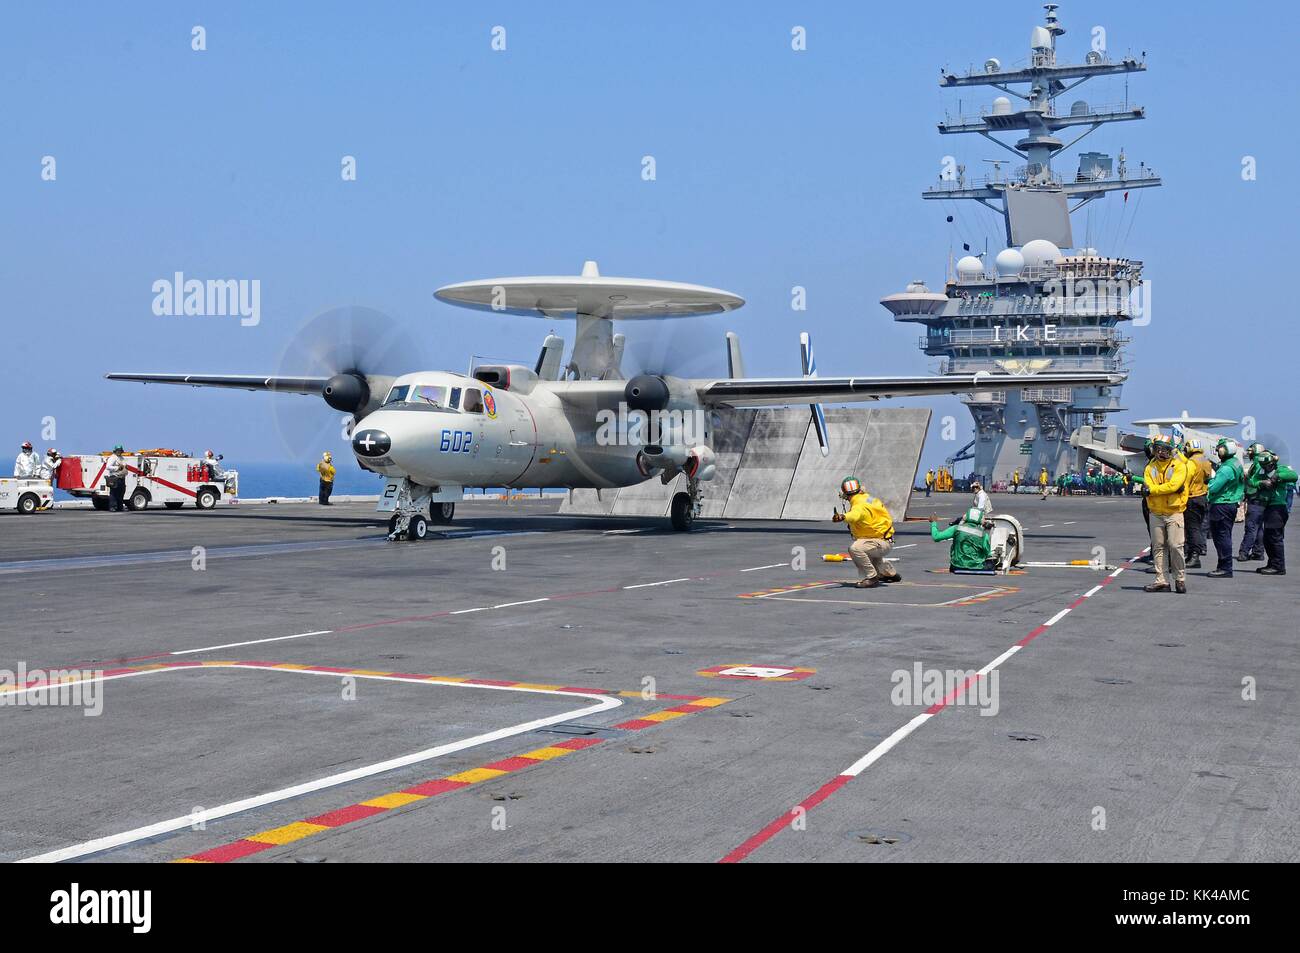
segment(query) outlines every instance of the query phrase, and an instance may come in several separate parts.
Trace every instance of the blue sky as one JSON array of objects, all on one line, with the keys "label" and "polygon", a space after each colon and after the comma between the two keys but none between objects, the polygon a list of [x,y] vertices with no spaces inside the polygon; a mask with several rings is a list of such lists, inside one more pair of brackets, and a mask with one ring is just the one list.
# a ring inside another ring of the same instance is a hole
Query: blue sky
[{"label": "blue sky", "polygon": [[[722,330],[740,332],[750,374],[787,374],[798,369],[798,331],[812,331],[822,374],[925,373],[935,365],[916,348],[917,326],[895,324],[877,300],[917,277],[941,287],[949,248],[998,246],[998,220],[970,204],[950,226],[945,207],[919,198],[947,153],[975,168],[1002,151],[969,137],[939,137],[935,125],[960,97],[937,87],[939,68],[1022,60],[1042,7],[1031,2],[893,4],[327,3],[6,4],[0,18],[2,268],[9,334],[0,355],[0,447],[28,439],[78,452],[112,445],[214,447],[236,461],[284,460],[283,429],[306,428],[313,447],[343,449],[330,411],[308,398],[105,383],[106,370],[273,373],[301,324],[338,305],[364,305],[389,314],[421,344],[416,366],[463,369],[471,352],[531,363],[550,322],[457,311],[431,297],[442,283],[509,274],[575,273],[591,257],[608,273],[697,282],[735,291],[749,302],[740,312],[681,331],[723,357]],[[1144,259],[1153,287],[1153,322],[1135,330],[1121,421],[1176,412],[1257,419],[1259,430],[1300,449],[1294,406],[1296,206],[1295,43],[1300,19],[1293,4],[1064,3],[1061,55],[1081,59],[1094,24],[1106,27],[1110,53],[1146,52],[1150,71],[1131,80],[1128,98],[1147,107],[1148,120],[1099,130],[1085,144],[1155,166],[1167,185],[1094,214],[1094,242],[1103,251]],[[178,270],[190,277],[260,279],[262,323],[242,328],[236,318],[154,316],[152,283]],[[970,418],[956,400],[938,399],[924,462],[936,463],[954,447],[939,440],[938,417],[955,414],[964,443]],[[1096,104],[1124,99],[1123,80],[1088,83],[1080,92]],[[793,285],[807,288],[808,311],[789,309]],[[357,181],[340,179],[342,156],[357,157]],[[805,26],[808,50],[792,52],[790,29]],[[657,180],[641,180],[643,155],[656,157]],[[1257,158],[1258,180],[1240,178],[1245,155]],[[205,27],[207,50],[191,50],[192,26]],[[491,29],[506,27],[506,51],[491,50]],[[44,417],[57,419],[57,440],[40,439]],[[40,178],[45,155],[56,157],[56,181]]]}]

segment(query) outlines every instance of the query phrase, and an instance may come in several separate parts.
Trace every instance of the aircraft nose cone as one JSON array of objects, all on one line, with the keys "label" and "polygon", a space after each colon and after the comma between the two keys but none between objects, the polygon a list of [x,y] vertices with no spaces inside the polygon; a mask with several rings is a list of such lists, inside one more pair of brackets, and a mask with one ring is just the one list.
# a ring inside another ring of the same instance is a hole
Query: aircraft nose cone
[{"label": "aircraft nose cone", "polygon": [[392,446],[391,438],[385,431],[372,428],[367,428],[354,433],[352,439],[352,447],[355,454],[361,457],[376,458],[388,454]]}]

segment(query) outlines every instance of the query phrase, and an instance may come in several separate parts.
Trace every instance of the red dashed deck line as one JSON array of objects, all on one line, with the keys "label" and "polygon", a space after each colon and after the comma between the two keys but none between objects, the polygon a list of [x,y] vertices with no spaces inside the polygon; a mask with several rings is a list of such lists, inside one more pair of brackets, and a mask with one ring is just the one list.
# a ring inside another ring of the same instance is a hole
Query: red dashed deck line
[{"label": "red dashed deck line", "polygon": [[[384,795],[255,834],[181,858],[179,863],[229,863],[273,847],[295,842],[327,830],[333,830],[420,801],[465,788],[605,743],[607,738],[567,738],[520,754],[454,773],[446,777],[428,780]],[[706,704],[687,703],[650,714],[661,716],[669,712],[669,717],[635,719],[614,727],[636,729],[654,727],[677,717],[705,711],[725,703],[728,699],[695,697],[695,700]],[[521,685],[529,683],[488,680],[465,680],[469,684]]]},{"label": "red dashed deck line", "polygon": [[[459,610],[444,610],[432,614],[390,619],[382,619],[342,626],[312,634],[319,635],[339,634],[398,624],[433,620],[455,615]],[[621,585],[604,588],[551,595],[510,605],[520,605],[546,601],[555,601],[616,593],[625,590]],[[114,660],[118,663],[130,663],[165,658],[179,654],[171,651]],[[51,664],[44,668],[86,668],[98,663],[86,660],[79,662]],[[718,576],[737,575],[744,570],[721,570],[701,576],[689,577],[693,579],[713,578]],[[251,640],[252,642],[277,641],[280,637],[264,640]],[[481,611],[488,611],[494,607],[481,607]],[[199,649],[189,649],[185,652],[195,652]]]},{"label": "red dashed deck line", "polygon": [[839,775],[823,785],[793,808],[785,815],[779,817],[727,854],[720,862],[725,863],[735,863],[745,859],[748,855],[791,823],[794,818],[818,805],[851,779],[849,775]]},{"label": "red dashed deck line", "polygon": [[[790,825],[793,819],[825,800],[898,744],[920,726],[949,706],[961,691],[969,684],[995,668],[1061,620],[1086,599],[1079,599],[1048,621],[1039,625],[986,667],[967,679],[961,689],[956,689],[940,702],[931,706],[902,726],[857,761],[820,787],[808,797],[758,831],[720,859],[718,863],[739,863]],[[1103,581],[1103,585],[1131,567],[1136,560],[1136,556],[1128,560]]]}]

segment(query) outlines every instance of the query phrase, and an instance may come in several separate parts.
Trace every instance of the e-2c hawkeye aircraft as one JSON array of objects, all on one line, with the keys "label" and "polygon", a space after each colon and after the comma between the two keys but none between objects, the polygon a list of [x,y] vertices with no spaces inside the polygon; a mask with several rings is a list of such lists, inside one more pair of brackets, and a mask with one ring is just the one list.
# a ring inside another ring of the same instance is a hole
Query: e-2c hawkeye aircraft
[{"label": "e-2c hawkeye aircraft", "polygon": [[[741,297],[718,289],[676,282],[601,276],[595,262],[587,261],[580,276],[542,276],[486,279],[444,286],[434,295],[449,304],[500,313],[577,319],[570,361],[563,363],[564,340],[548,334],[535,365],[480,365],[468,375],[445,371],[421,371],[390,377],[347,366],[328,376],[309,377],[182,374],[109,373],[114,380],[320,395],[331,408],[354,416],[350,445],[360,466],[389,478],[378,511],[390,513],[390,538],[423,539],[432,523],[449,523],[466,486],[617,489],[658,477],[666,484],[684,474],[687,490],[673,495],[670,511],[673,529],[688,530],[699,511],[701,484],[714,477],[713,411],[718,408],[808,404],[823,454],[830,448],[822,404],[999,390],[1029,384],[1026,375],[979,373],[892,377],[818,377],[809,335],[801,334],[802,376],[783,378],[746,378],[736,335],[727,333],[728,377],[720,379],[693,379],[646,372],[627,379],[621,368],[625,338],[614,330],[614,322],[706,315],[732,311],[745,304]],[[1123,374],[1046,372],[1032,375],[1033,387],[1119,384]]]}]

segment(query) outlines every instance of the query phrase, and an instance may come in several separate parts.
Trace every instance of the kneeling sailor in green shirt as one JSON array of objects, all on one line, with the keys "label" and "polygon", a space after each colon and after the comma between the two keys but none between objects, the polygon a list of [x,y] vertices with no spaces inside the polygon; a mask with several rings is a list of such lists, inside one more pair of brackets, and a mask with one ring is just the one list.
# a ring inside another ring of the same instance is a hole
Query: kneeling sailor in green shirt
[{"label": "kneeling sailor in green shirt", "polygon": [[950,555],[950,568],[954,570],[981,570],[997,567],[990,564],[990,536],[984,524],[984,511],[973,506],[957,521],[944,530],[940,530],[933,514],[930,525],[932,539],[936,542],[952,540]]}]

